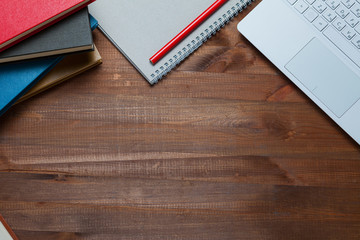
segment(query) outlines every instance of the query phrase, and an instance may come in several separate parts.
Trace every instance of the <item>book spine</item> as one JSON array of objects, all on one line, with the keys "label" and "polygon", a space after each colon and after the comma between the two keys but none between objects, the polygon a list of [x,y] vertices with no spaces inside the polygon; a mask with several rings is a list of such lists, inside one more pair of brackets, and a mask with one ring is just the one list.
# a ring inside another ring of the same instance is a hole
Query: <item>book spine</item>
[{"label": "book spine", "polygon": [[151,79],[150,84],[155,84],[174,68],[179,64],[186,58],[195,51],[205,42],[214,35],[230,21],[255,0],[238,0],[236,4],[235,4],[229,9],[228,9],[224,15],[212,24],[192,40],[180,51],[172,57],[165,63],[156,70],[155,72],[151,74]]}]

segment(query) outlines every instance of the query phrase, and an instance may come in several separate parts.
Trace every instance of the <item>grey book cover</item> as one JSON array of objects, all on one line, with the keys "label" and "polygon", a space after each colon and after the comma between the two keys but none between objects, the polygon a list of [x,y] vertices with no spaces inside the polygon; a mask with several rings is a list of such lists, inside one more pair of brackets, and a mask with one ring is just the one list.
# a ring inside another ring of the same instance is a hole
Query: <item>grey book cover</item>
[{"label": "grey book cover", "polygon": [[88,11],[87,7],[86,7],[53,25],[32,36],[18,44],[0,53],[0,63],[16,61],[30,59],[40,57],[52,56],[57,55],[78,52],[89,50],[93,50],[93,42]]}]

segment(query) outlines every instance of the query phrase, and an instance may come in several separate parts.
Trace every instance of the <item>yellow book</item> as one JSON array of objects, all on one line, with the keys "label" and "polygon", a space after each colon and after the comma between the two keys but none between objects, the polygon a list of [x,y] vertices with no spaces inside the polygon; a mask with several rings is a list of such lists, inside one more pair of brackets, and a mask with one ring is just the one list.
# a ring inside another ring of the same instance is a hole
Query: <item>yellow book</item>
[{"label": "yellow book", "polygon": [[94,51],[79,54],[75,54],[67,56],[61,61],[42,79],[32,88],[23,96],[18,100],[15,104],[19,103],[56,85],[71,78],[92,68],[102,63],[102,59],[96,47],[95,46]]}]

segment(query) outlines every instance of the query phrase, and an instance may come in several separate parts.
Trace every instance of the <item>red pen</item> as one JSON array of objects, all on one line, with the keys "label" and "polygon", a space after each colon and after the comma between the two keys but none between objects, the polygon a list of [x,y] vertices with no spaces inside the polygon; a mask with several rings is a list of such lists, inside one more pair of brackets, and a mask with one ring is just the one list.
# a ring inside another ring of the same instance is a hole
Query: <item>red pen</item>
[{"label": "red pen", "polygon": [[216,11],[225,3],[229,0],[217,0],[207,9],[183,30],[175,37],[161,49],[153,56],[149,59],[152,64],[155,64],[160,60],[171,50],[177,45],[193,31],[198,27],[209,17]]}]

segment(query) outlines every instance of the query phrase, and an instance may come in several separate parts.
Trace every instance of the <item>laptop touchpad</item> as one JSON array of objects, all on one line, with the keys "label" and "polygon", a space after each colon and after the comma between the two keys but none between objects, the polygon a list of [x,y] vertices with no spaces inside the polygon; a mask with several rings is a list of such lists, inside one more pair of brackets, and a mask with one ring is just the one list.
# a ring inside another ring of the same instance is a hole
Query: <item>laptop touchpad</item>
[{"label": "laptop touchpad", "polygon": [[347,66],[341,60],[316,38],[314,38],[284,67],[292,74],[310,91],[325,105],[338,117],[340,117],[355,103],[360,99],[360,77],[356,74]]}]

